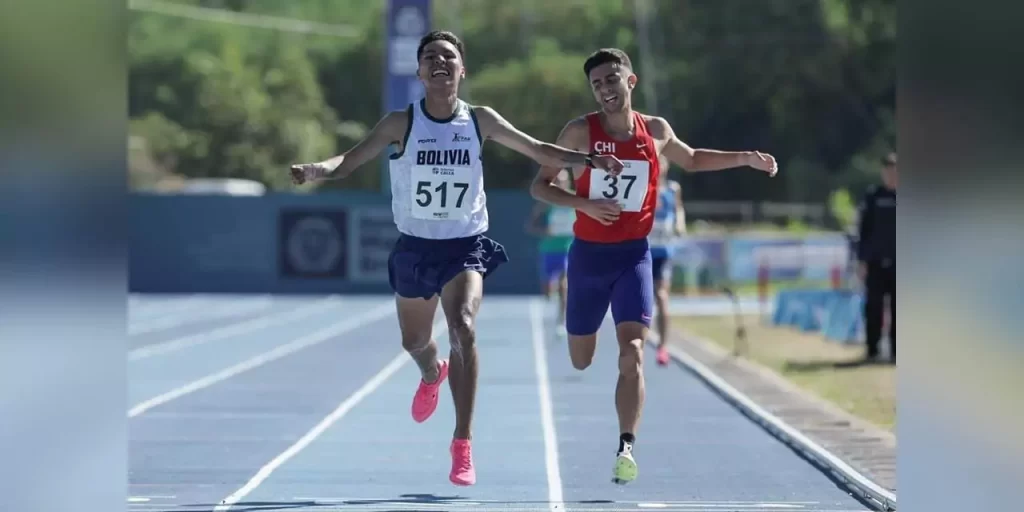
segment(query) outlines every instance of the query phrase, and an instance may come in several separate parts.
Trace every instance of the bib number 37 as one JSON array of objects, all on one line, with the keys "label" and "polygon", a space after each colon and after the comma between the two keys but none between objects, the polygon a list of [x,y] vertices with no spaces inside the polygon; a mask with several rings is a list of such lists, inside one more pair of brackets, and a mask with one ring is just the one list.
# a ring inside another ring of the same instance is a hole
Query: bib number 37
[{"label": "bib number 37", "polygon": [[600,169],[591,169],[590,186],[590,199],[613,199],[621,204],[623,211],[639,212],[642,206],[648,191],[649,178],[649,163],[645,161],[625,160],[622,172],[617,176],[613,176]]}]

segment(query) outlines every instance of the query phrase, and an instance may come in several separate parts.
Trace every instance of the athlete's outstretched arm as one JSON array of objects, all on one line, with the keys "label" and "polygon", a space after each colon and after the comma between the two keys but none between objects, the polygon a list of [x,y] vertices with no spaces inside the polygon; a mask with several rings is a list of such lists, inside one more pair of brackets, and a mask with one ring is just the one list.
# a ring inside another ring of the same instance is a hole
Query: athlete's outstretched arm
[{"label": "athlete's outstretched arm", "polygon": [[534,160],[539,164],[557,167],[576,167],[591,166],[604,169],[613,174],[620,172],[623,164],[617,158],[607,155],[594,155],[548,143],[542,142],[519,130],[490,107],[475,107],[474,111],[478,120],[482,138],[493,140],[498,143]]},{"label": "athlete's outstretched arm", "polygon": [[[615,200],[592,200],[578,196],[558,186],[556,180],[562,166],[542,165],[531,184],[530,191],[532,196],[539,201],[554,205],[574,208],[596,219],[603,224],[608,225],[617,220],[622,208]],[[569,122],[563,129],[555,142],[560,146],[572,148],[583,148],[588,146],[587,138],[588,134],[585,122],[581,118]]]},{"label": "athlete's outstretched arm", "polygon": [[777,171],[777,165],[775,159],[771,155],[755,151],[731,152],[706,149],[696,149],[692,148],[677,138],[669,123],[660,117],[654,117],[649,121],[649,126],[655,139],[664,141],[664,145],[661,151],[670,161],[682,167],[689,172],[710,171],[715,171],[747,166],[767,172],[774,177]]},{"label": "athlete's outstretched arm", "polygon": [[294,183],[301,184],[307,180],[324,179],[344,179],[358,168],[380,154],[389,144],[401,142],[409,121],[407,111],[391,111],[381,119],[369,134],[347,152],[324,161],[308,164],[300,164],[291,166],[291,171]]}]

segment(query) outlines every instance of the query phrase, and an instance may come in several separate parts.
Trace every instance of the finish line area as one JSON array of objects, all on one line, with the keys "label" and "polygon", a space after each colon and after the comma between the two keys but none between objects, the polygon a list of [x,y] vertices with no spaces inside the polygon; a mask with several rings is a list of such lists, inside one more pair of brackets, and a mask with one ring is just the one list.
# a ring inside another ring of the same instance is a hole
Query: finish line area
[{"label": "finish line area", "polygon": [[[858,512],[871,510],[823,473],[738,411],[679,363],[657,367],[650,344],[645,351],[646,402],[634,452],[640,470],[637,480],[624,487],[610,482],[619,434],[614,402],[618,355],[610,316],[602,325],[594,364],[582,373],[571,367],[565,339],[556,335],[554,303],[531,297],[484,296],[477,322],[479,382],[473,428],[473,452],[478,484],[459,488],[448,481],[454,410],[448,384],[443,385],[438,410],[422,425],[411,420],[410,407],[420,373],[403,350],[392,296],[130,295],[129,300],[129,510],[137,512],[262,511],[556,511],[591,512],[642,510],[701,512],[745,511]],[[688,299],[672,306],[674,312],[709,314],[721,299]],[[434,333],[444,358],[449,350],[445,324],[439,307]],[[732,314],[732,305],[725,300],[720,314]]]}]

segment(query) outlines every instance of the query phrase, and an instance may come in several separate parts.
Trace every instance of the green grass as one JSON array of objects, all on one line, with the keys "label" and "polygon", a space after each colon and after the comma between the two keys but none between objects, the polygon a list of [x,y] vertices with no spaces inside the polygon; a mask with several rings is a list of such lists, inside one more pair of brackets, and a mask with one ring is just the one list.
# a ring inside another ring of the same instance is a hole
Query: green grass
[{"label": "green grass", "polygon": [[[747,316],[744,320],[748,335],[748,353],[744,356],[774,371],[798,386],[831,402],[854,415],[885,429],[894,430],[896,421],[896,366],[883,364],[861,365],[854,363],[864,354],[861,346],[848,346],[824,340],[819,334],[801,332],[788,328],[780,328],[761,324],[757,316]],[[735,321],[733,316],[673,317],[674,328],[687,331],[709,340],[728,350],[732,351],[735,329]]]}]

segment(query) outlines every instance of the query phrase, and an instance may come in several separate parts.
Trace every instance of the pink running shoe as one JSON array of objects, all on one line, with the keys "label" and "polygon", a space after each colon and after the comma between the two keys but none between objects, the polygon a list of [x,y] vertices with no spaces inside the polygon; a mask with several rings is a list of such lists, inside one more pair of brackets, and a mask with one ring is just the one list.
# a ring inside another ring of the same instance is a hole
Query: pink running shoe
[{"label": "pink running shoe", "polygon": [[467,439],[453,439],[450,447],[450,451],[452,458],[452,468],[450,474],[450,480],[453,484],[461,486],[467,486],[475,484],[476,480],[475,470],[473,465],[470,441]]},{"label": "pink running shoe", "polygon": [[670,358],[669,354],[666,348],[660,346],[657,350],[657,354],[656,359],[657,363],[661,366],[665,366],[669,363]]},{"label": "pink running shoe", "polygon": [[444,382],[448,375],[449,367],[449,363],[446,359],[438,362],[439,370],[437,379],[432,383],[427,383],[421,379],[419,386],[414,396],[411,409],[412,417],[416,422],[421,423],[428,419],[436,410],[438,403],[440,385]]}]

